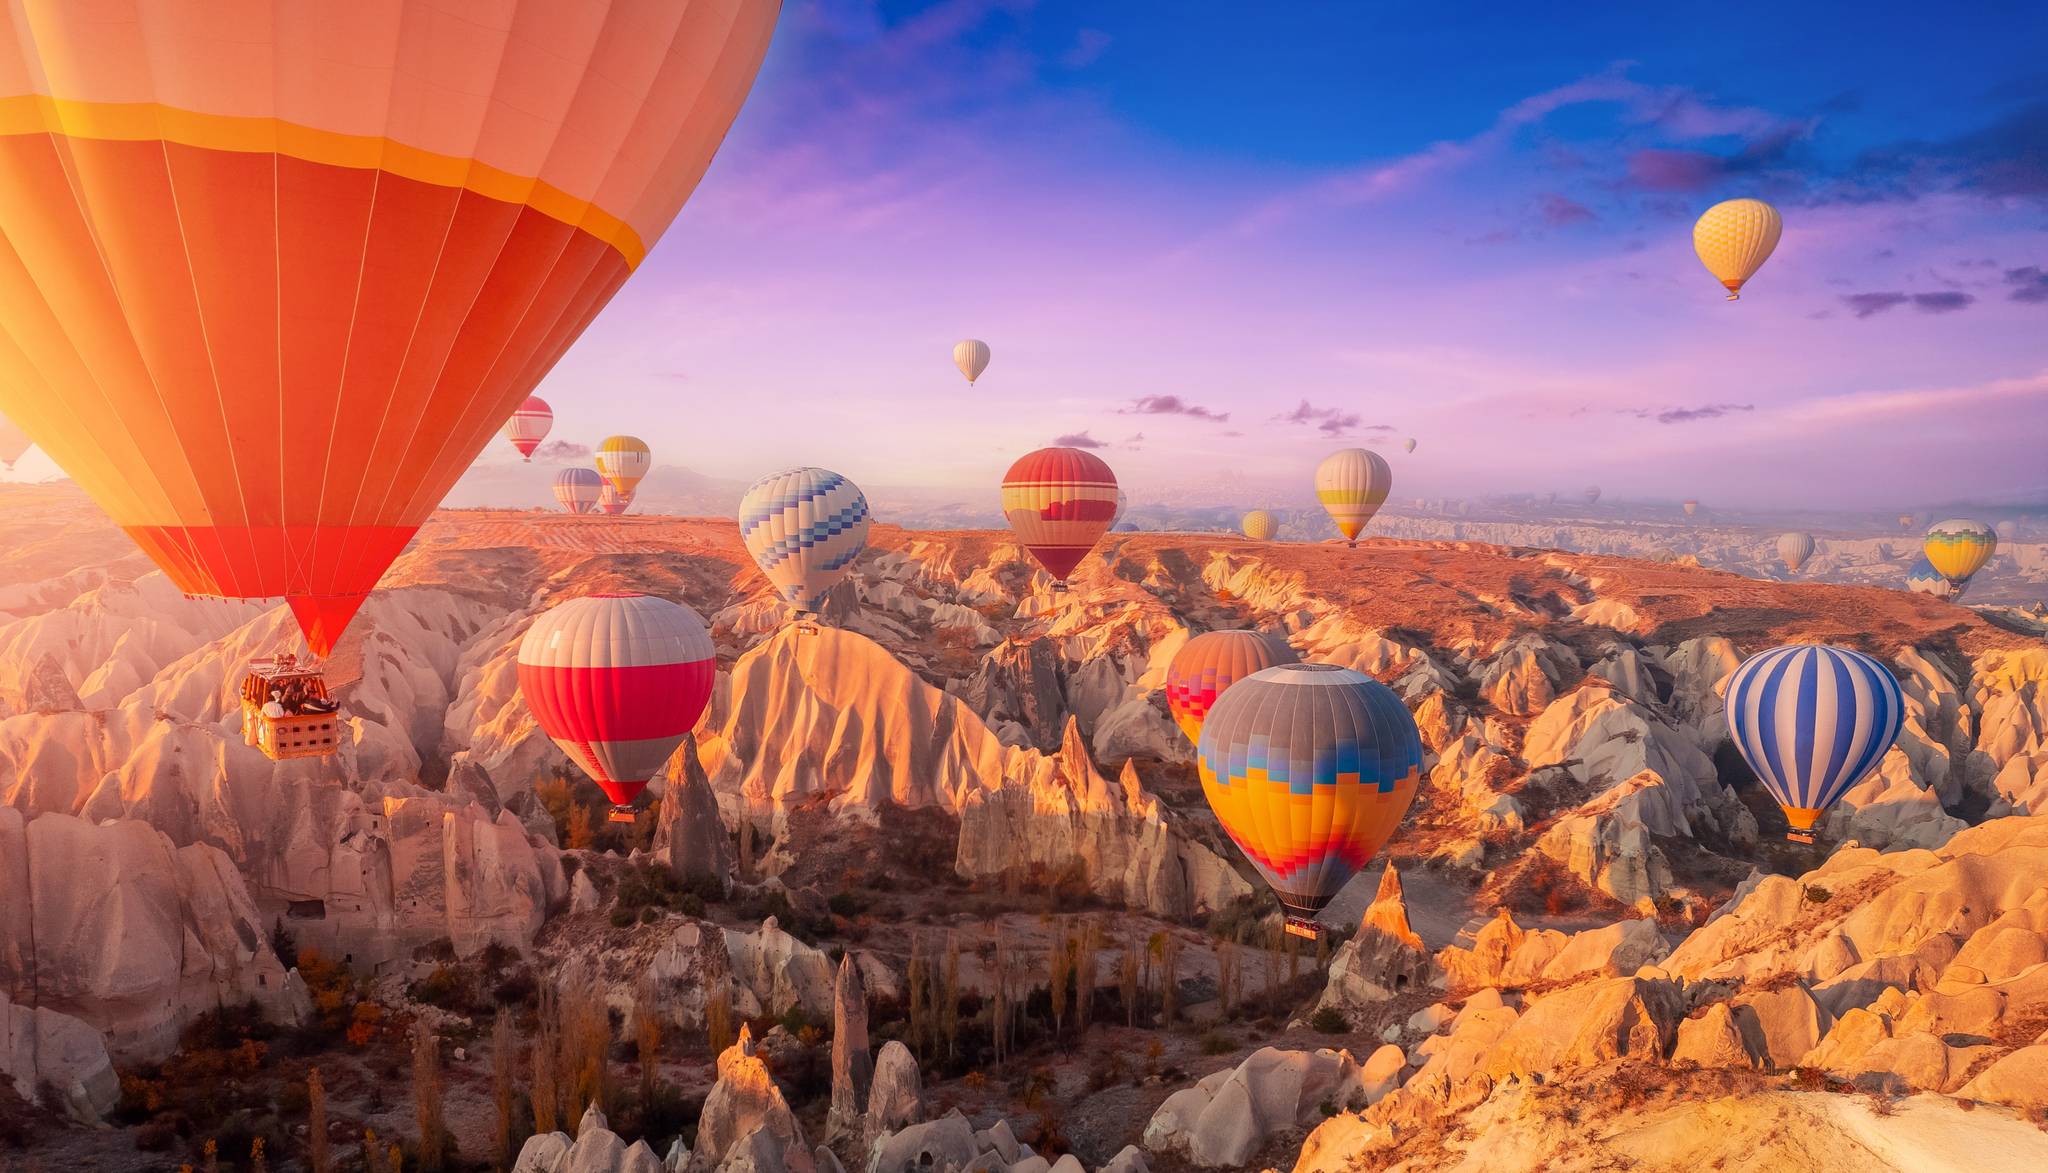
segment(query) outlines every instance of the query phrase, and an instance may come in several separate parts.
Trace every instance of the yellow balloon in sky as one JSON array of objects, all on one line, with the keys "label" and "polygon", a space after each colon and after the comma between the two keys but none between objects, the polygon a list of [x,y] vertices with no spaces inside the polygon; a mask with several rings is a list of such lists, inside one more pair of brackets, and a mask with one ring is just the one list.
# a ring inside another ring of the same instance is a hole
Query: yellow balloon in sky
[{"label": "yellow balloon in sky", "polygon": [[1241,529],[1245,536],[1253,541],[1264,542],[1272,539],[1277,529],[1277,522],[1273,514],[1266,510],[1261,509],[1251,511],[1244,515],[1241,521]]},{"label": "yellow balloon in sky", "polygon": [[1780,239],[1783,221],[1774,207],[1760,200],[1743,198],[1717,203],[1699,218],[1694,229],[1694,245],[1701,262],[1728,290],[1727,300],[1737,300],[1741,288],[1760,268],[1771,255]]}]

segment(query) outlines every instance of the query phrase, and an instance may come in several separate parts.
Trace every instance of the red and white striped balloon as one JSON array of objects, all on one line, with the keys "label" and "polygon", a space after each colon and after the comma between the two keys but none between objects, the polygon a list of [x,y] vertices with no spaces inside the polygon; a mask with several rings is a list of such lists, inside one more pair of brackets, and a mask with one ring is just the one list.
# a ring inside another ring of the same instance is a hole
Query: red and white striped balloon
[{"label": "red and white striped balloon", "polygon": [[521,692],[544,732],[603,789],[614,805],[613,819],[631,820],[630,804],[664,766],[703,712],[712,691],[716,653],[702,619],[690,607],[645,595],[603,594],[572,599],[554,607],[534,621],[519,646],[517,671]]},{"label": "red and white striped balloon", "polygon": [[503,429],[504,434],[525,459],[530,460],[533,453],[551,430],[553,418],[550,406],[538,396],[529,395],[508,420]]}]

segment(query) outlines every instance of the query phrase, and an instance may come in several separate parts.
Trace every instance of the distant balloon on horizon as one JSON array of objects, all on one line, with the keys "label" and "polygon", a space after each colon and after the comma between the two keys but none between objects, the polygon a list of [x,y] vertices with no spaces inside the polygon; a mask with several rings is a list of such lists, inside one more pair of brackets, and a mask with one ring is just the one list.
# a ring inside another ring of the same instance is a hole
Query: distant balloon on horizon
[{"label": "distant balloon on horizon", "polygon": [[1799,530],[1783,534],[1777,541],[1777,551],[1789,571],[1796,574],[1815,550],[1816,542],[1811,534]]},{"label": "distant balloon on horizon", "polygon": [[1589,486],[1583,490],[1583,496],[1586,502],[1589,506],[1597,503],[1601,497],[1602,491],[1598,485]]},{"label": "distant balloon on horizon", "polygon": [[529,463],[535,450],[552,429],[553,415],[550,406],[538,396],[529,395],[503,426],[503,434]]},{"label": "distant balloon on horizon", "polygon": [[1929,528],[1923,543],[1923,551],[1929,563],[1949,581],[1958,593],[1962,592],[1970,580],[1994,555],[1997,547],[1997,536],[1994,530],[1983,523],[1966,519],[1952,519],[1937,523]]},{"label": "distant balloon on horizon", "polygon": [[1247,512],[1241,520],[1241,532],[1250,540],[1261,542],[1271,541],[1277,530],[1277,521],[1270,511],[1260,509]]},{"label": "distant balloon on horizon", "polygon": [[1314,481],[1318,498],[1350,546],[1356,547],[1356,539],[1387,499],[1392,480],[1390,465],[1377,454],[1363,448],[1349,448],[1331,454],[1318,465]]},{"label": "distant balloon on horizon", "polygon": [[595,467],[620,493],[630,497],[651,467],[651,451],[646,443],[637,437],[628,435],[613,435],[602,441],[595,456]]},{"label": "distant balloon on horizon", "polygon": [[992,353],[988,344],[978,339],[968,338],[956,343],[953,349],[953,361],[972,387],[991,362]]},{"label": "distant balloon on horizon", "polygon": [[1683,512],[1688,516],[1693,516],[1697,513],[1699,506],[1698,500],[1688,499],[1682,503]]},{"label": "distant balloon on horizon", "polygon": [[1411,436],[1404,441],[1404,450],[1409,453],[1413,453],[1416,449],[1417,445],[1417,440]]},{"label": "distant balloon on horizon", "polygon": [[1781,237],[1782,220],[1777,210],[1769,204],[1756,199],[1742,198],[1722,202],[1708,209],[1695,224],[1693,235],[1696,253],[1704,266],[1728,291],[1726,300],[1737,301],[1742,288],[1771,256]]},{"label": "distant balloon on horizon", "polygon": [[581,467],[571,467],[558,471],[553,482],[553,491],[558,504],[565,510],[574,514],[586,514],[597,508],[607,484],[595,470]]},{"label": "distant balloon on horizon", "polygon": [[1929,595],[1938,599],[1948,599],[1954,596],[1956,591],[1952,583],[1934,567],[1923,553],[1907,571],[1905,578],[1906,587],[1909,592]]}]

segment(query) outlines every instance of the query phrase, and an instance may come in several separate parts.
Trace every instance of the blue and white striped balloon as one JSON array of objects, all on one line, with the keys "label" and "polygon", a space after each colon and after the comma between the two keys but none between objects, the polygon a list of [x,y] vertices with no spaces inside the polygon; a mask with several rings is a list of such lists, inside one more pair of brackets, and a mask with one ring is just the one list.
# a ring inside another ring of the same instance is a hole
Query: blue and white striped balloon
[{"label": "blue and white striped balloon", "polygon": [[1811,844],[1813,826],[1823,811],[1877,767],[1899,734],[1904,716],[1903,694],[1893,675],[1881,662],[1861,652],[1827,645],[1807,644],[1773,648],[1746,659],[1730,677],[1725,694],[1727,720],[1735,746],[1785,812],[1791,828],[1788,839]]},{"label": "blue and white striped balloon", "polygon": [[867,502],[859,488],[838,473],[807,466],[777,473],[757,481],[744,496],[738,518],[742,539],[764,574],[787,601],[800,612],[814,612],[827,591],[841,579],[865,547],[870,520]]}]

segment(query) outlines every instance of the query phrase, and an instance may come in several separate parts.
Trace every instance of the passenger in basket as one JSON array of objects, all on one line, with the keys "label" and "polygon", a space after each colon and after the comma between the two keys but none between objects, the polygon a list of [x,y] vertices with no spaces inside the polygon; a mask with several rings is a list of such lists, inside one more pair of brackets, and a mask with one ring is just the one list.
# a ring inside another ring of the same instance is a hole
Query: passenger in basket
[{"label": "passenger in basket", "polygon": [[274,719],[282,718],[287,715],[283,702],[283,693],[277,689],[272,689],[269,702],[264,705],[261,711],[264,717]]}]

